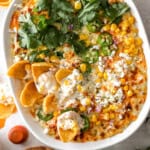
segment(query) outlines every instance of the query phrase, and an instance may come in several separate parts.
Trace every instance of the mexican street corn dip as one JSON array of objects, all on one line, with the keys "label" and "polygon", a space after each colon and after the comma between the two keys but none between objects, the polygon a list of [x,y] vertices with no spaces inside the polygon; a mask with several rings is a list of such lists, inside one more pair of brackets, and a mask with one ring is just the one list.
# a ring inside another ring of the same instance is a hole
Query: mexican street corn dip
[{"label": "mexican street corn dip", "polygon": [[121,0],[31,0],[26,0],[20,5],[16,5],[17,9],[14,13],[11,20],[10,27],[12,38],[12,51],[14,60],[14,64],[8,69],[8,76],[21,80],[24,86],[20,95],[20,102],[22,106],[28,108],[32,115],[39,123],[43,128],[44,133],[64,142],[74,141],[81,142],[94,141],[107,138],[117,134],[123,132],[126,127],[137,118],[139,112],[146,98],[147,90],[147,71],[145,59],[142,47],[142,40],[138,35],[138,30],[136,26],[136,18],[133,16],[127,3]]}]

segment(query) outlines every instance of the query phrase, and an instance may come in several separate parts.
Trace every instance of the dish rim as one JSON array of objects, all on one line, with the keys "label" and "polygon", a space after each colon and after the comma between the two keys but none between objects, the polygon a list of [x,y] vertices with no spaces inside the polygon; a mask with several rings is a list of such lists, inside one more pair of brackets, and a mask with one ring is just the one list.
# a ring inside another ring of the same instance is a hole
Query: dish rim
[{"label": "dish rim", "polygon": [[[79,149],[86,150],[90,150],[106,148],[118,143],[126,139],[130,136],[141,126],[145,119],[148,114],[150,107],[150,102],[147,97],[150,97],[150,80],[148,77],[150,77],[150,67],[148,67],[148,64],[150,64],[150,48],[147,35],[141,18],[137,8],[133,1],[129,0],[125,0],[125,2],[127,2],[131,9],[131,11],[134,15],[137,21],[138,21],[137,25],[139,30],[139,35],[143,40],[143,44],[144,54],[146,61],[147,67],[147,96],[145,102],[142,107],[141,111],[139,113],[138,118],[134,121],[121,133],[108,138],[103,140],[99,140],[94,142],[76,143],[71,142],[67,143],[64,143],[49,136],[44,134],[42,129],[38,123],[34,121],[33,117],[30,116],[30,114],[27,109],[23,108],[17,99],[16,90],[15,84],[19,85],[18,84],[18,81],[8,78],[8,84],[10,85],[11,89],[12,92],[15,99],[15,103],[17,107],[19,113],[22,119],[27,127],[34,136],[40,141],[48,146],[55,148],[69,150],[81,150]],[[6,68],[8,69],[11,63],[12,59],[10,52],[9,48],[8,48],[10,45],[9,41],[8,37],[9,33],[8,32],[10,19],[14,10],[15,10],[14,5],[15,4],[19,2],[21,2],[21,0],[14,0],[9,7],[3,23],[2,34],[2,47],[4,51],[4,53]],[[40,131],[39,133],[36,131]]]}]

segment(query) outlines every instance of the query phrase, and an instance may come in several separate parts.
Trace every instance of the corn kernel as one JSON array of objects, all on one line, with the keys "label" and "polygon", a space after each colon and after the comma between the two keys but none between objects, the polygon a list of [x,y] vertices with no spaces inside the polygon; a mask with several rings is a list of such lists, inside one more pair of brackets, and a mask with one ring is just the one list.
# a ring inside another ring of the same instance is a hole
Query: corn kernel
[{"label": "corn kernel", "polygon": [[112,24],[110,28],[110,30],[114,32],[117,28],[117,25],[116,24]]},{"label": "corn kernel", "polygon": [[87,67],[86,64],[80,64],[80,68],[81,72],[84,72],[82,73],[86,72]]},{"label": "corn kernel", "polygon": [[58,62],[59,60],[60,59],[56,56],[54,55],[50,57],[51,62]]},{"label": "corn kernel", "polygon": [[53,117],[57,117],[59,115],[58,111],[54,111],[53,115],[55,116]]},{"label": "corn kernel", "polygon": [[106,25],[101,29],[104,31],[109,31],[110,29],[110,25]]},{"label": "corn kernel", "polygon": [[126,60],[127,65],[130,65],[132,62],[131,58],[130,60]]},{"label": "corn kernel", "polygon": [[105,120],[109,120],[109,116],[110,118],[109,113],[105,113],[103,116],[104,121]]},{"label": "corn kernel", "polygon": [[110,117],[109,115],[110,119],[114,119],[115,117],[114,113],[110,113]]},{"label": "corn kernel", "polygon": [[108,77],[106,72],[104,72],[103,76],[104,80],[107,80]]},{"label": "corn kernel", "polygon": [[124,91],[128,91],[129,87],[126,85],[123,87]]},{"label": "corn kernel", "polygon": [[137,38],[136,40],[136,44],[139,46],[141,46],[143,42],[141,38]]},{"label": "corn kernel", "polygon": [[88,39],[88,35],[84,34],[81,33],[79,36],[80,40],[87,40]]},{"label": "corn kernel", "polygon": [[120,81],[122,82],[120,83],[124,85],[126,82],[127,81],[123,78],[122,77]]},{"label": "corn kernel", "polygon": [[90,40],[86,40],[85,42],[87,47],[88,46],[92,43],[91,42]]},{"label": "corn kernel", "polygon": [[132,16],[131,15],[128,19],[128,21],[130,24],[134,24],[135,22],[135,18]]},{"label": "corn kernel", "polygon": [[80,10],[82,6],[81,2],[79,0],[74,3],[74,7],[76,10]]},{"label": "corn kernel", "polygon": [[116,93],[116,89],[114,88],[112,88],[111,91],[112,94],[115,94]]},{"label": "corn kernel", "polygon": [[101,83],[101,79],[100,78],[96,79],[95,83],[96,82],[97,83]]},{"label": "corn kernel", "polygon": [[79,84],[78,83],[77,88],[78,92],[82,92],[83,91],[83,87]]},{"label": "corn kernel", "polygon": [[45,55],[43,54],[41,54],[40,53],[39,58],[44,59],[45,57]]},{"label": "corn kernel", "polygon": [[80,81],[84,80],[83,79],[83,75],[81,73],[78,77],[77,75],[77,80]]},{"label": "corn kernel", "polygon": [[115,105],[110,105],[109,107],[109,111],[110,110],[114,111],[118,109],[119,108]]},{"label": "corn kernel", "polygon": [[120,29],[118,27],[115,31],[116,34],[120,33]]},{"label": "corn kernel", "polygon": [[69,85],[70,85],[70,81],[69,80],[65,80],[64,83],[66,86]]},{"label": "corn kernel", "polygon": [[100,121],[98,121],[97,120],[96,125],[100,125]]},{"label": "corn kernel", "polygon": [[101,78],[103,77],[103,73],[102,72],[98,72],[98,77]]},{"label": "corn kernel", "polygon": [[86,108],[85,106],[80,106],[80,111],[83,112],[87,109]]},{"label": "corn kernel", "polygon": [[97,122],[97,117],[94,113],[91,118],[91,122]]},{"label": "corn kernel", "polygon": [[130,89],[127,93],[128,98],[129,97],[133,96],[133,93]]},{"label": "corn kernel", "polygon": [[126,49],[125,48],[124,53],[129,54],[131,51],[131,49]]},{"label": "corn kernel", "polygon": [[126,31],[122,31],[121,34],[123,36],[125,36],[127,34]]},{"label": "corn kernel", "polygon": [[86,104],[89,105],[91,104],[91,100],[89,96],[87,99],[86,97]]}]

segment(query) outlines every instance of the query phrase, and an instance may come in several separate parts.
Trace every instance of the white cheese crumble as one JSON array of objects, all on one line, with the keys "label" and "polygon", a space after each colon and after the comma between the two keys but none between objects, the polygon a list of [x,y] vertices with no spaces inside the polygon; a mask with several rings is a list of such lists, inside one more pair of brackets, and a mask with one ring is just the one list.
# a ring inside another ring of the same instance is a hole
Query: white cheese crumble
[{"label": "white cheese crumble", "polygon": [[103,72],[105,67],[105,66],[104,63],[105,65],[103,58],[101,57],[99,57],[98,66],[100,72]]},{"label": "white cheese crumble", "polygon": [[52,72],[48,71],[48,72],[42,74],[38,77],[36,85],[38,92],[43,94],[54,93],[56,92],[57,88],[57,83],[54,76]]},{"label": "white cheese crumble", "polygon": [[101,106],[106,106],[110,103],[119,103],[123,100],[124,96],[123,92],[121,88],[119,88],[114,95],[109,91],[100,90],[99,93],[96,94],[95,99],[97,103],[103,105]]},{"label": "white cheese crumble", "polygon": [[57,119],[57,128],[61,128],[65,130],[72,129],[77,125],[77,126],[79,129],[83,128],[84,124],[84,122],[82,118],[81,118],[79,114],[73,111],[70,111],[66,112],[60,115]]},{"label": "white cheese crumble", "polygon": [[[74,69],[70,75],[69,75],[64,79],[63,80],[61,84],[60,90],[59,91],[59,95],[60,99],[64,99],[73,94],[75,90],[75,88],[77,84],[79,81],[77,79],[80,74],[78,70],[76,69]],[[67,85],[66,83],[67,81]]]}]

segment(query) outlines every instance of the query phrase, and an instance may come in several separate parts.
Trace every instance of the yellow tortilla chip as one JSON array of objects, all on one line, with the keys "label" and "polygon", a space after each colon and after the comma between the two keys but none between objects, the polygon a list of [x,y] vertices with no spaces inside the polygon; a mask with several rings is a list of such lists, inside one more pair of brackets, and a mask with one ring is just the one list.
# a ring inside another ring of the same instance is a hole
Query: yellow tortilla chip
[{"label": "yellow tortilla chip", "polygon": [[44,99],[43,104],[43,109],[44,113],[49,113],[54,111],[57,110],[57,102],[55,96],[53,94],[49,94],[51,95],[47,95]]},{"label": "yellow tortilla chip", "polygon": [[10,67],[8,70],[7,75],[8,73],[8,76],[19,79],[23,79],[25,77],[26,73],[25,66],[30,64],[29,61],[23,60],[21,61],[20,61],[16,63],[11,66]]},{"label": "yellow tortilla chip", "polygon": [[49,68],[53,67],[53,65],[49,63],[43,62],[39,62],[41,63],[35,63],[31,65],[31,68],[34,81],[37,81],[38,77],[43,73],[49,71]]},{"label": "yellow tortilla chip", "polygon": [[28,82],[27,82],[24,88],[21,93],[20,98],[21,104],[25,107],[29,107],[33,106],[37,99],[41,98],[42,96],[43,98],[43,95],[39,93],[38,92],[36,88],[33,80],[32,80]]},{"label": "yellow tortilla chip", "polygon": [[0,119],[0,129],[4,127],[5,125],[5,123],[6,119]]},{"label": "yellow tortilla chip", "polygon": [[4,119],[9,117],[13,112],[14,114],[14,112],[16,109],[15,105],[13,104],[8,105],[0,104],[0,119]]},{"label": "yellow tortilla chip", "polygon": [[57,71],[55,75],[56,81],[60,84],[62,80],[70,74],[71,74],[72,71],[68,69],[63,68],[61,69],[60,69]]},{"label": "yellow tortilla chip", "polygon": [[61,141],[65,142],[69,142],[72,141],[79,132],[79,130],[78,126],[74,127],[73,129],[69,129],[65,130],[61,128],[58,129],[58,133],[60,137]]}]

